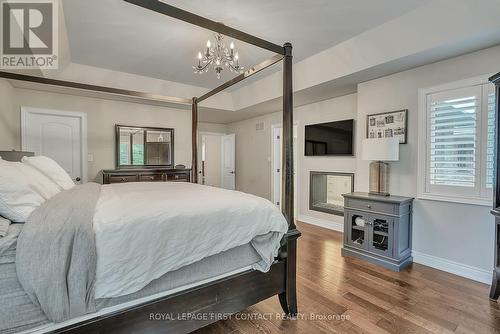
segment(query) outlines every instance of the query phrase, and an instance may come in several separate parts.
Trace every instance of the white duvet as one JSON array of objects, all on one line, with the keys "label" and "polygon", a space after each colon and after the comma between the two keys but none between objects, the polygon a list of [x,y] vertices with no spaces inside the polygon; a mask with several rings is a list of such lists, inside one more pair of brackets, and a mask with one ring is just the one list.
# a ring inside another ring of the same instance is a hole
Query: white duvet
[{"label": "white duvet", "polygon": [[102,187],[94,218],[94,228],[96,236],[97,262],[95,297],[100,298],[116,297],[129,294],[140,290],[153,280],[169,272],[229,249],[251,242],[256,237],[275,232],[268,236],[273,238],[272,254],[267,254],[267,258],[255,265],[255,269],[267,271],[278,251],[280,239],[287,230],[287,223],[278,209],[269,201],[259,197],[239,192],[189,183],[172,183],[129,183],[106,185]]}]

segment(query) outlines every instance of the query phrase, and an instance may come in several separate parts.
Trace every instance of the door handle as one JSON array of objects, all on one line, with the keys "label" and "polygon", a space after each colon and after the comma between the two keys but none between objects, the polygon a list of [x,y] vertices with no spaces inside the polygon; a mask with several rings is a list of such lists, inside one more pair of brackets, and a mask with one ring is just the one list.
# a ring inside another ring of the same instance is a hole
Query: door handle
[{"label": "door handle", "polygon": [[229,173],[234,174],[235,174],[235,171],[232,171]]}]

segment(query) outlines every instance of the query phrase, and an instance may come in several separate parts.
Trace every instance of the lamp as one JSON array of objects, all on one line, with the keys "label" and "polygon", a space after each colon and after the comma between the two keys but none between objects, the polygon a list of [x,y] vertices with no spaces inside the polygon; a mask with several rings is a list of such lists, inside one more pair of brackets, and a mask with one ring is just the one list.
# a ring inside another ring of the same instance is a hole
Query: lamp
[{"label": "lamp", "polygon": [[385,161],[399,161],[399,139],[395,138],[379,138],[377,139],[364,139],[362,145],[362,159],[364,160],[373,161],[370,163],[369,186],[369,193],[372,194],[385,196],[389,196],[389,165]]}]

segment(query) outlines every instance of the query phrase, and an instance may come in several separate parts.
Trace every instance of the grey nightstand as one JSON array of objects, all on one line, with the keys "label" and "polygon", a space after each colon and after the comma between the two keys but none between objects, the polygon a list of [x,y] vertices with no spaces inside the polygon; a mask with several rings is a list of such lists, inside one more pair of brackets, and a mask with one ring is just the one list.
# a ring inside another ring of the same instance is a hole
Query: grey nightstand
[{"label": "grey nightstand", "polygon": [[344,194],[344,245],[342,249],[342,255],[360,258],[396,271],[400,271],[412,263],[411,250],[412,224],[412,208],[413,198],[397,196],[379,196],[358,192]]}]

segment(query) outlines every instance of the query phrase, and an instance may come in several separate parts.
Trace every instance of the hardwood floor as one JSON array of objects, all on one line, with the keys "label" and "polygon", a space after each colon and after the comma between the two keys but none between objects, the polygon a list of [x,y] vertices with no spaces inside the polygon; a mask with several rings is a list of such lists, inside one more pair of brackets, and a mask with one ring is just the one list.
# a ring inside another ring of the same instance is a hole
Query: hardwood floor
[{"label": "hardwood floor", "polygon": [[304,224],[297,224],[303,235],[299,240],[298,273],[298,295],[299,315],[296,320],[283,319],[277,297],[270,298],[231,317],[196,331],[195,334],[217,333],[398,333],[500,333],[500,309],[498,304],[488,299],[489,286],[421,265],[414,264],[404,272],[396,273],[360,260],[341,257],[340,252],[342,244],[342,234],[315,226]]}]

